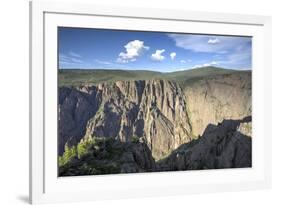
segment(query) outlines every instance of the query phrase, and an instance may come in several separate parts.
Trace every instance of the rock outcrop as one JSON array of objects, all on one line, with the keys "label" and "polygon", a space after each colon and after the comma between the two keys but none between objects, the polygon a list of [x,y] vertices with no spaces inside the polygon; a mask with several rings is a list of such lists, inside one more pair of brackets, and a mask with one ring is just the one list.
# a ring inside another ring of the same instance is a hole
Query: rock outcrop
[{"label": "rock outcrop", "polygon": [[95,141],[91,141],[88,145],[85,153],[81,156],[76,155],[67,163],[61,166],[59,170],[59,176],[78,176],[85,175],[112,174],[125,173],[148,172],[152,172],[157,170],[155,161],[152,156],[151,152],[146,143],[137,141],[135,142],[121,142],[117,140],[110,138],[95,138]]},{"label": "rock outcrop", "polygon": [[251,123],[251,117],[247,117],[242,120],[224,120],[217,125],[209,124],[200,138],[189,143],[181,145],[178,149],[174,150],[171,155],[159,162],[159,171],[191,170],[211,169],[228,168],[233,168],[252,167],[252,160],[251,137],[244,135],[239,131],[239,127],[244,123]]},{"label": "rock outcrop", "polygon": [[144,172],[165,171],[190,170],[215,169],[228,168],[244,168],[252,166],[252,147],[251,149],[252,138],[243,134],[239,130],[243,124],[251,123],[251,117],[247,117],[241,120],[225,120],[217,125],[209,124],[200,138],[181,145],[165,158],[157,161],[153,157],[150,149],[144,141],[138,139],[131,142],[124,142],[111,138],[90,138],[81,140],[76,151],[83,150],[83,155],[75,154],[69,162],[59,167],[59,176],[73,176],[107,174],[130,173]]},{"label": "rock outcrop", "polygon": [[77,89],[60,88],[61,98],[59,108],[59,131],[61,138],[60,154],[62,153],[63,146],[69,139],[78,143],[82,138],[93,137],[107,137],[117,139],[123,142],[130,142],[132,137],[143,138],[150,149],[154,158],[159,159],[166,155],[176,148],[180,145],[193,139],[190,122],[186,108],[185,96],[180,86],[174,82],[162,80],[150,80],[146,81],[119,81],[115,83],[103,83],[96,86],[89,87],[85,86]]}]

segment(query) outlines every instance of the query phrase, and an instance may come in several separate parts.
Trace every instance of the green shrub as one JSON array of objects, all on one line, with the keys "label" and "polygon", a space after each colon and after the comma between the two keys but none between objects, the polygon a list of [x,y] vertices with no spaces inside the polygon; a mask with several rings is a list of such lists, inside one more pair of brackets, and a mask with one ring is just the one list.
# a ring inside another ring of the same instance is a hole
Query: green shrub
[{"label": "green shrub", "polygon": [[[96,174],[94,175],[103,174],[107,174],[120,173],[120,166],[117,164],[112,164],[112,162],[117,156],[117,158],[121,156],[123,152],[122,148],[119,147],[117,142],[112,138],[100,137],[90,137],[80,141],[77,146],[70,147],[68,143],[65,146],[65,151],[62,156],[59,157],[59,176],[70,176],[83,175]],[[134,142],[138,142],[138,138],[136,136]]]},{"label": "green shrub", "polygon": [[135,136],[132,136],[131,142],[132,141],[134,143],[139,143],[139,137]]},{"label": "green shrub", "polygon": [[59,157],[59,166],[63,166],[70,162],[73,158],[77,157],[77,150],[75,146],[69,147],[68,143],[66,143],[65,146],[65,150],[62,156]]},{"label": "green shrub", "polygon": [[77,155],[79,159],[84,155],[88,152],[87,151],[88,147],[86,143],[79,143],[77,146]]}]

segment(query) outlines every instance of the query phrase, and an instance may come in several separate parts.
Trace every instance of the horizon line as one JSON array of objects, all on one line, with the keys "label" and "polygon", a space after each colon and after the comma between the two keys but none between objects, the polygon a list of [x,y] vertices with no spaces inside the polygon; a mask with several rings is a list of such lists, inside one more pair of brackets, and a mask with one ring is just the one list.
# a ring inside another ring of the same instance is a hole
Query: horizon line
[{"label": "horizon line", "polygon": [[112,71],[146,71],[158,73],[166,73],[181,72],[191,70],[193,70],[205,68],[210,68],[226,70],[235,71],[252,71],[252,68],[241,69],[230,68],[226,68],[214,66],[201,66],[203,67],[192,68],[188,68],[184,69],[182,68],[178,70],[172,71],[160,72],[162,71],[155,71],[147,69],[129,69],[123,68],[125,69],[119,68],[118,69],[112,68],[58,68],[58,70],[83,70],[87,71],[94,70],[98,70],[107,71],[105,70]]}]

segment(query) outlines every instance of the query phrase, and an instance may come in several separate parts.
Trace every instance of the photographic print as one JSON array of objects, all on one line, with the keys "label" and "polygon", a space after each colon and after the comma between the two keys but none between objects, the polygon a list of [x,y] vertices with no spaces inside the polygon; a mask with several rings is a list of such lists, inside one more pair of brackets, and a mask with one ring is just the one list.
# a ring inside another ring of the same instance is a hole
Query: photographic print
[{"label": "photographic print", "polygon": [[239,36],[140,31],[83,28],[58,27],[58,176],[74,176],[154,172],[215,169],[238,168],[252,167],[252,38],[248,36]]}]

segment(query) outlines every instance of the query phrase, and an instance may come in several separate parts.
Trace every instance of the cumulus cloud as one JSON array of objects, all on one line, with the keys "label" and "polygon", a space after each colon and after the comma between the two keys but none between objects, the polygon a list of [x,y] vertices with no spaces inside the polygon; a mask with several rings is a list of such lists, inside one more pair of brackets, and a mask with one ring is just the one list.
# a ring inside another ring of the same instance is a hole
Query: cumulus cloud
[{"label": "cumulus cloud", "polygon": [[174,52],[170,53],[171,60],[174,60],[175,56],[176,58],[176,54],[177,53]]},{"label": "cumulus cloud", "polygon": [[216,44],[220,43],[220,40],[217,38],[209,38],[208,43],[209,44]]},{"label": "cumulus cloud", "polygon": [[180,60],[180,63],[186,63],[186,61],[184,60]]},{"label": "cumulus cloud", "polygon": [[136,61],[137,57],[139,57],[144,50],[148,50],[150,48],[147,46],[145,46],[143,41],[138,40],[134,40],[129,42],[123,47],[127,50],[125,52],[121,52],[119,53],[119,57],[117,58],[117,62],[121,63],[125,63],[132,62]]},{"label": "cumulus cloud", "polygon": [[119,56],[116,60],[117,63],[128,63],[129,61],[130,60],[120,58]]},{"label": "cumulus cloud", "polygon": [[161,61],[165,59],[165,57],[161,54],[166,51],[164,50],[166,49],[162,49],[160,50],[156,50],[155,53],[154,52],[151,56],[151,59],[155,61]]}]

